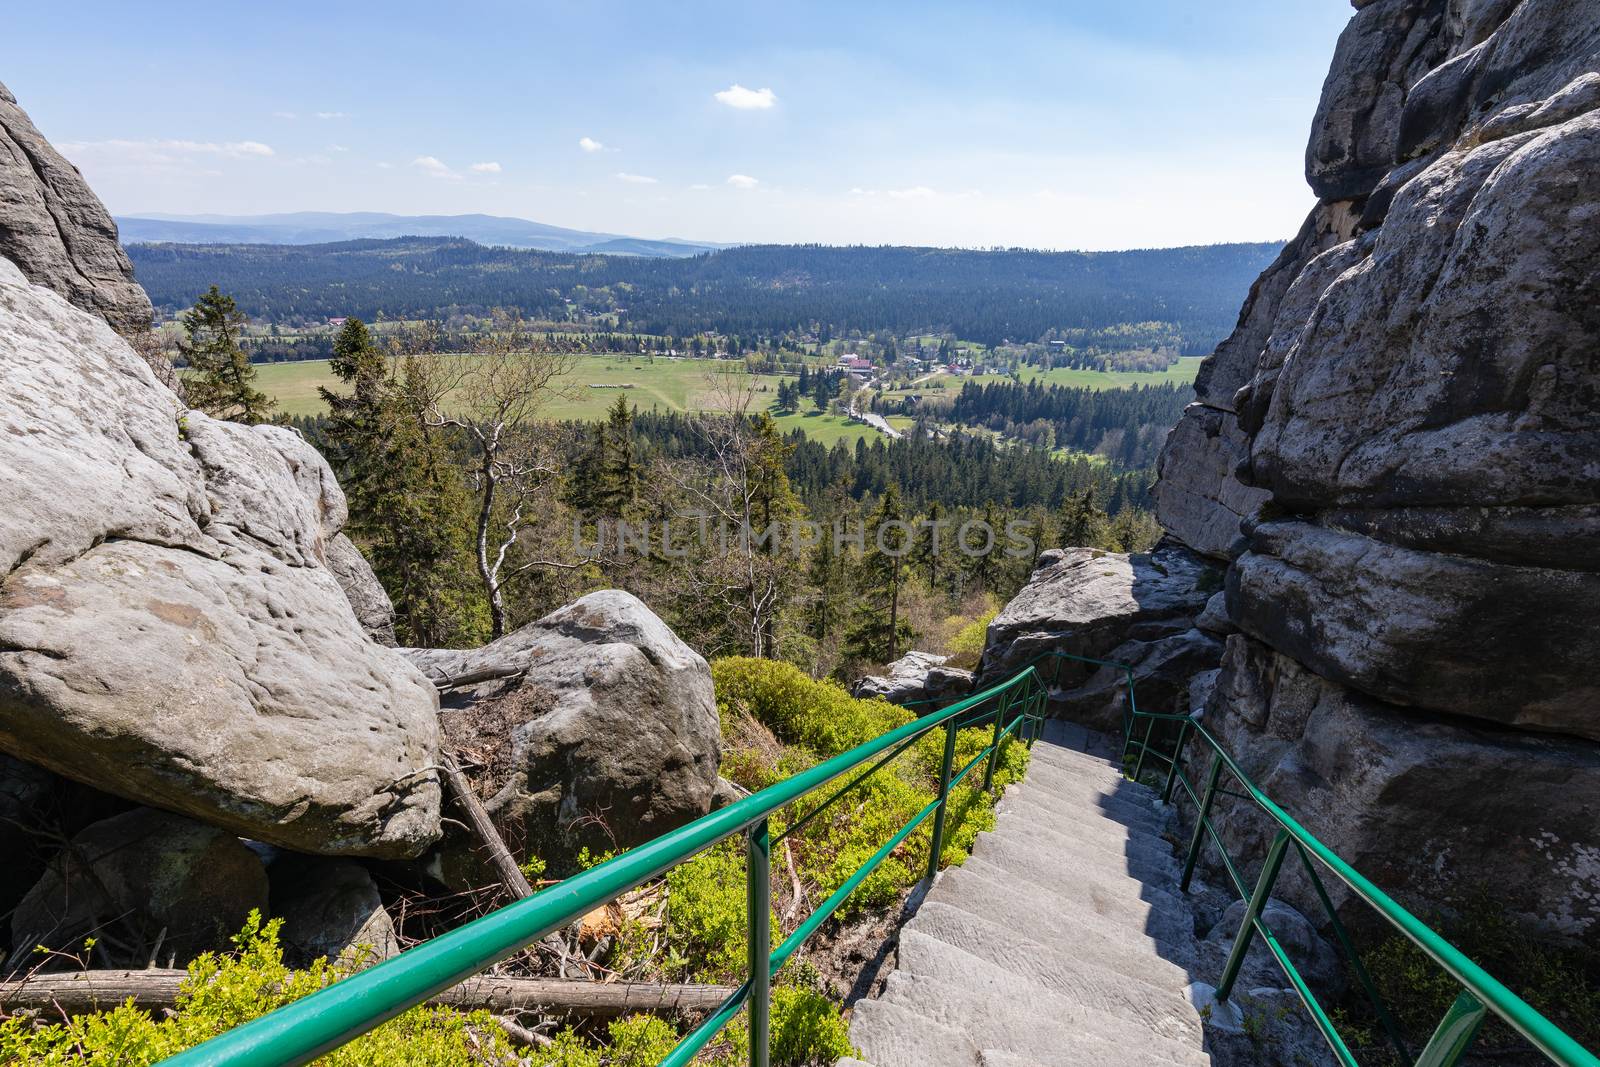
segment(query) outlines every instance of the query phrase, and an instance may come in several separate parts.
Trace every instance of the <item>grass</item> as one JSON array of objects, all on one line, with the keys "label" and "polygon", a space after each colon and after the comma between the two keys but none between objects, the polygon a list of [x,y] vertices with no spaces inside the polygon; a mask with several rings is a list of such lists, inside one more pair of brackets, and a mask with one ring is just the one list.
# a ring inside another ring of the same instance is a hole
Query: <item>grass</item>
[{"label": "grass", "polygon": [[[563,379],[563,395],[549,402],[542,411],[547,418],[559,420],[600,420],[620,392],[640,411],[680,412],[713,410],[719,404],[711,376],[720,365],[701,360],[677,360],[591,355],[579,357],[575,370]],[[337,386],[325,360],[257,364],[257,386],[278,402],[280,411],[290,415],[317,415],[327,410],[317,389]],[[843,416],[807,411],[775,418],[783,433],[802,428],[809,438],[830,447],[840,440],[852,446],[857,439],[876,440],[882,435]],[[779,381],[790,380],[773,374],[756,376],[754,408],[767,408],[775,399]],[[899,429],[910,428],[910,418],[894,417],[889,421]]]}]

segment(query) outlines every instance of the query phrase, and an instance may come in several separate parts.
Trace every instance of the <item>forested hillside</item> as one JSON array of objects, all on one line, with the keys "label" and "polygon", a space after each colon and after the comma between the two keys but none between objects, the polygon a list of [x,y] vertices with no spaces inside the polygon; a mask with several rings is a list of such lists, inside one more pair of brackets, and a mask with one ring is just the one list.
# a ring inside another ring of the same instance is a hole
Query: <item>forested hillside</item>
[{"label": "forested hillside", "polygon": [[1237,308],[1255,276],[1277,252],[1276,244],[1243,244],[1105,253],[960,250],[896,247],[749,246],[681,260],[557,253],[487,247],[459,238],[407,238],[314,245],[134,245],[128,248],[139,280],[159,309],[175,312],[212,284],[231,294],[250,317],[277,322],[309,322],[349,314],[367,319],[432,317],[508,306],[540,320],[572,321],[600,315],[619,329],[681,337],[703,332],[767,335],[802,333],[824,339],[851,330],[908,333],[933,329],[985,344],[1039,339],[1051,331],[1107,328],[1126,323],[1165,322],[1177,327],[1185,354],[1208,352],[1234,325]]}]

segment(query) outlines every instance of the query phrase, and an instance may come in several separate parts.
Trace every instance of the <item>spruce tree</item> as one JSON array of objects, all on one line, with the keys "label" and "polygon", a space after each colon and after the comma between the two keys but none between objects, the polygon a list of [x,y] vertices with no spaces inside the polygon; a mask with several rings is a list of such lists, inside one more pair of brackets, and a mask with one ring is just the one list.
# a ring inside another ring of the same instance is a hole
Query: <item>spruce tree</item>
[{"label": "spruce tree", "polygon": [[611,515],[620,516],[635,502],[639,486],[639,470],[632,430],[634,412],[629,408],[625,396],[619,395],[614,405],[609,409],[606,422],[600,433],[601,451],[601,491],[598,503]]},{"label": "spruce tree", "polygon": [[866,549],[861,568],[863,594],[856,608],[852,625],[846,636],[846,654],[861,661],[889,663],[916,638],[914,630],[900,614],[900,599],[909,571],[902,541],[908,534],[903,525],[904,517],[897,490],[891,483],[866,526]]},{"label": "spruce tree", "polygon": [[192,406],[215,417],[251,424],[263,422],[269,418],[275,403],[254,387],[256,372],[238,342],[247,318],[237,307],[235,301],[212,285],[181,318],[186,338],[179,343],[179,349],[190,370],[184,376],[185,393]]},{"label": "spruce tree", "polygon": [[481,612],[474,609],[468,517],[471,508],[461,479],[444,446],[407,406],[406,389],[389,372],[388,360],[359,319],[349,319],[336,338],[330,368],[351,392],[321,391],[331,413],[324,430],[350,504],[347,532],[362,548],[394,606],[397,637],[406,645],[438,648],[481,637]]},{"label": "spruce tree", "polygon": [[1063,547],[1106,547],[1109,539],[1109,522],[1105,512],[1098,507],[1095,500],[1095,489],[1091,486],[1080,495],[1067,497],[1062,509],[1059,541]]}]

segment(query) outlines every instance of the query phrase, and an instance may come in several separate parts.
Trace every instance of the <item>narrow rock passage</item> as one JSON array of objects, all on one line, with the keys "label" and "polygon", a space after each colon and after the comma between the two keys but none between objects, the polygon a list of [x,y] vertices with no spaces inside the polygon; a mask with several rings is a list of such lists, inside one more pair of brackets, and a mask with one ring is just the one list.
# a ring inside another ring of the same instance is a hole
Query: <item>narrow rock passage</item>
[{"label": "narrow rock passage", "polygon": [[1009,787],[1000,804],[997,828],[978,837],[971,859],[942,873],[900,935],[898,962],[880,997],[855,1004],[851,1040],[875,1067],[1124,1067],[1131,1064],[1209,1066],[1200,1016],[1186,995],[1192,977],[1176,960],[1187,958],[1195,927],[1189,904],[1177,890],[1178,863],[1164,834],[1168,823],[1154,790],[1125,780],[1112,760],[1091,752],[1100,738],[1065,723],[1051,722],[1035,747],[1025,782]]}]

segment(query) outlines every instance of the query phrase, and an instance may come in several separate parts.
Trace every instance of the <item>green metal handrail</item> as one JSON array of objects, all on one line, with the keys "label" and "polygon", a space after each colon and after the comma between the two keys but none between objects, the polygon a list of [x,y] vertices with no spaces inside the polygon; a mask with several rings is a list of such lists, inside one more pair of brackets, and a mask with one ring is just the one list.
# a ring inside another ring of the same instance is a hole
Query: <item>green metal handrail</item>
[{"label": "green metal handrail", "polygon": [[[566,880],[288,1004],[163,1061],[169,1067],[294,1067],[340,1046],[528,946],[736,834],[746,833],[749,966],[748,979],[662,1062],[678,1066],[691,1060],[742,1008],[749,1007],[751,1067],[767,1067],[771,978],[884,859],[931,816],[935,819],[927,872],[936,871],[942,849],[950,792],[987,757],[983,788],[990,789],[1003,744],[1014,734],[1031,747],[1041,725],[1047,691],[1037,672],[1028,667],[1005,681],[916,720]],[[868,769],[802,817],[807,821],[926,734],[943,726],[945,733],[939,794],[881,847],[775,950],[770,952],[770,817],[785,807],[866,765]],[[963,769],[952,774],[957,732],[989,702],[995,704],[993,738]]]},{"label": "green metal handrail", "polygon": [[[1051,651],[1029,660],[1024,669],[1035,669],[1046,657],[1058,659],[1051,686],[1059,684],[1060,660],[1114,668],[1123,673],[1130,698],[1124,714],[1123,765],[1133,762],[1132,778],[1137,781],[1147,758],[1154,758],[1168,765],[1160,798],[1170,803],[1174,786],[1179,784],[1197,807],[1194,830],[1184,860],[1180,888],[1187,891],[1205,839],[1214,841],[1230,880],[1246,903],[1246,913],[1215,993],[1218,1002],[1227,1002],[1253,939],[1259,935],[1291,983],[1340,1063],[1356,1067],[1355,1057],[1262,916],[1290,846],[1298,854],[1341,946],[1402,1063],[1418,1067],[1452,1067],[1465,1054],[1490,1010],[1554,1063],[1569,1067],[1600,1067],[1600,1059],[1466,956],[1327,847],[1265,794],[1195,715],[1140,711],[1134,697],[1134,670],[1129,664]],[[1311,860],[1315,859],[1464,987],[1421,1052],[1413,1057],[1356,951]],[[1249,801],[1271,818],[1278,828],[1253,888],[1243,877],[1213,821],[1212,810],[1219,795]],[[1213,753],[1205,792],[1198,792],[1182,770],[1186,743],[1195,736]],[[1156,727],[1161,723],[1178,726],[1172,751],[1163,752],[1151,742]],[[1240,785],[1242,793],[1221,787],[1224,770]],[[1139,719],[1146,721],[1143,737],[1136,737]]]}]

